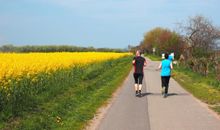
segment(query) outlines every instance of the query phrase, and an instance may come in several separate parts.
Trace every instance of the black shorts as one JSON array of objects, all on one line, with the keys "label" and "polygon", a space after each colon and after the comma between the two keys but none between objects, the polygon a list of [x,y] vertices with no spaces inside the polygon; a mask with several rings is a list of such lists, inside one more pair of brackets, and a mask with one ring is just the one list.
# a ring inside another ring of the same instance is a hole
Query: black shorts
[{"label": "black shorts", "polygon": [[134,73],[133,75],[135,80],[135,84],[142,84],[143,76],[143,74],[141,73]]}]

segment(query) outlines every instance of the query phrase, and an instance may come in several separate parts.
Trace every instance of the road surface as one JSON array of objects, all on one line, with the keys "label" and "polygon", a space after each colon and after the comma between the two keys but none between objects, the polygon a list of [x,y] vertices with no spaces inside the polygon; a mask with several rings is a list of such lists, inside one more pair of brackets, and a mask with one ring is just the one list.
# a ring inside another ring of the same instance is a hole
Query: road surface
[{"label": "road surface", "polygon": [[167,98],[162,98],[160,91],[161,87],[159,71],[155,71],[159,63],[160,62],[154,62],[147,59],[148,65],[144,70],[144,74],[145,74],[142,93],[143,93],[143,97],[136,97],[135,95],[133,86],[134,82],[133,76],[131,72],[125,81],[119,93],[113,102],[107,113],[101,121],[97,129],[100,130],[220,130],[220,120],[218,116],[207,108],[207,106],[200,102],[196,99],[190,94],[181,87],[181,86],[171,78],[170,83],[169,94]]}]

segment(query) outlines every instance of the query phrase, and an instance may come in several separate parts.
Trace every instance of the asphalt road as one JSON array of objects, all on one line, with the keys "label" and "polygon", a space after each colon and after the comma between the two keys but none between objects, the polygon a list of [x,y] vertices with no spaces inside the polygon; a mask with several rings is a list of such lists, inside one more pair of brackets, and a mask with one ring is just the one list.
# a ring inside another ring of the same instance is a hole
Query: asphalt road
[{"label": "asphalt road", "polygon": [[122,88],[116,98],[112,105],[103,119],[97,129],[100,130],[220,130],[220,121],[219,117],[207,108],[208,107],[196,99],[190,94],[181,87],[181,86],[171,78],[170,83],[169,94],[167,98],[163,98],[160,93],[161,85],[160,76],[159,71],[155,71],[159,63],[160,62],[153,62],[147,59],[148,64],[144,71],[144,80],[143,87],[142,91],[143,95],[142,97],[136,97],[134,91],[134,86],[133,88],[134,81],[132,71],[124,82]]}]

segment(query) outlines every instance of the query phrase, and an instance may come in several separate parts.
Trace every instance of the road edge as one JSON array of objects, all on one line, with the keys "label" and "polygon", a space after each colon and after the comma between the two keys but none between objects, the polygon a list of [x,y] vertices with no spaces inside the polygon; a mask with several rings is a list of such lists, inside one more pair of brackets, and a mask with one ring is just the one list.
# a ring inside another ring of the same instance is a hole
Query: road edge
[{"label": "road edge", "polygon": [[89,121],[88,122],[86,125],[86,127],[82,130],[97,130],[97,129],[107,113],[114,103],[115,102],[123,87],[123,85],[129,78],[129,76],[132,72],[132,68],[129,73],[127,75],[123,81],[115,91],[112,95],[111,98],[110,98],[97,110],[96,115],[95,113],[93,119],[92,119]]}]

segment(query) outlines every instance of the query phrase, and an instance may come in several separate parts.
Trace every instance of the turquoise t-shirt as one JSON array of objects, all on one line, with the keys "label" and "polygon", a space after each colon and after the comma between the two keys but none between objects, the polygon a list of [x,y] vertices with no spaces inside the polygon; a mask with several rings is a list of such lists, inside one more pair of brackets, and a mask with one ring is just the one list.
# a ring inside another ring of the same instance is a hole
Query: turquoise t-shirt
[{"label": "turquoise t-shirt", "polygon": [[167,59],[164,59],[161,63],[161,76],[170,76],[171,74],[171,68],[170,67],[171,61]]},{"label": "turquoise t-shirt", "polygon": [[168,59],[171,61],[173,61],[173,56],[169,55]]}]

